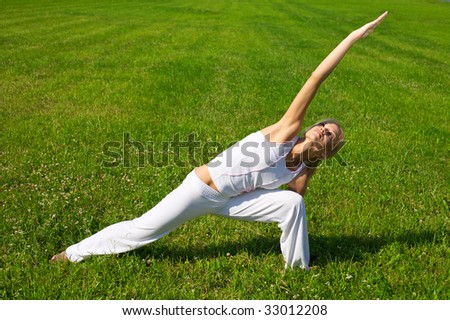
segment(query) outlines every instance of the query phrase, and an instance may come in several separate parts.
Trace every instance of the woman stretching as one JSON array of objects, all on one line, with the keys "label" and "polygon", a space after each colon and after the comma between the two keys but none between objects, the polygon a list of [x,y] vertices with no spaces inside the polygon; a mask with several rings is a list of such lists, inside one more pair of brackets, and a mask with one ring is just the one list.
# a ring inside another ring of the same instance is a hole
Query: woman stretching
[{"label": "woman stretching", "polygon": [[[187,176],[181,185],[170,193],[158,204],[139,218],[114,224],[83,240],[51,258],[55,261],[80,262],[88,256],[126,252],[148,244],[166,235],[184,222],[209,213],[235,219],[277,223],[282,232],[280,240],[281,251],[285,260],[285,267],[296,267],[309,268],[309,248],[305,206],[303,199],[309,180],[314,173],[320,160],[332,157],[342,146],[344,142],[343,130],[335,120],[325,120],[308,129],[302,137],[298,136],[308,107],[322,83],[335,68],[353,44],[358,40],[367,36],[387,16],[386,11],[380,17],[349,34],[324,60],[316,69],[301,89],[282,118],[276,123],[248,136],[223,152],[207,164],[196,168]],[[288,185],[288,190],[276,189],[284,184]]]}]

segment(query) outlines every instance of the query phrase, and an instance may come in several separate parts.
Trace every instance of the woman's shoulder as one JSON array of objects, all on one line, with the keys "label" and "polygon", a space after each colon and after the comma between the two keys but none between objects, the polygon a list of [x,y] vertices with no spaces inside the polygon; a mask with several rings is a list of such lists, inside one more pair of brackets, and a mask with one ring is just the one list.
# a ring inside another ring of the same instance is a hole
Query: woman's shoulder
[{"label": "woman's shoulder", "polygon": [[286,127],[278,123],[277,123],[260,130],[261,133],[265,136],[268,141],[276,143],[281,143],[281,144],[289,142],[293,142],[295,143],[298,138],[298,129],[293,127]]}]

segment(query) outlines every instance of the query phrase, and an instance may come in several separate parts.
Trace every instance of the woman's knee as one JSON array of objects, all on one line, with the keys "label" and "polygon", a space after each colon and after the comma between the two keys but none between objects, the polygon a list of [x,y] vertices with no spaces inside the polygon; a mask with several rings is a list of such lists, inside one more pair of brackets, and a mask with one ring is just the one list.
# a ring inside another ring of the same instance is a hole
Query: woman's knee
[{"label": "woman's knee", "polygon": [[282,200],[284,204],[287,208],[293,208],[300,207],[304,206],[304,201],[303,196],[295,192],[291,191],[284,191],[283,194],[283,198]]},{"label": "woman's knee", "polygon": [[295,228],[296,225],[302,221],[306,214],[303,197],[299,194],[292,191],[285,191],[281,200],[283,202],[283,206],[280,213],[282,218],[281,217],[281,222],[279,226],[283,231],[289,233],[292,228]]}]

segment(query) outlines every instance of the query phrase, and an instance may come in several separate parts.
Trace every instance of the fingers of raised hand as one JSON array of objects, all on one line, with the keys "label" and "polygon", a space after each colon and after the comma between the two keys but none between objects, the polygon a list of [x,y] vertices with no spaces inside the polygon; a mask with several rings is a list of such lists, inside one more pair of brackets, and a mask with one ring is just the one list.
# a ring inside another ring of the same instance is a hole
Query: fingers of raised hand
[{"label": "fingers of raised hand", "polygon": [[387,16],[388,12],[389,11],[386,11],[375,20],[372,22],[376,25],[375,26],[381,23],[383,19]]},{"label": "fingers of raised hand", "polygon": [[362,29],[366,30],[365,31],[362,36],[364,38],[368,36],[375,28],[376,27],[381,23],[388,13],[388,11],[386,11],[376,19],[373,21],[366,24]]}]

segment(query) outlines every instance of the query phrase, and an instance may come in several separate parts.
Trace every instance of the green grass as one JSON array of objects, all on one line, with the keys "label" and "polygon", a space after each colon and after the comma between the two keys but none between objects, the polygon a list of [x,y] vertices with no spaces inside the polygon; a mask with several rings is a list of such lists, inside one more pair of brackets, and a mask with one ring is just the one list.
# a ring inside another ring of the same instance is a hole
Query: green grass
[{"label": "green grass", "polygon": [[[35,1],[1,1],[0,8],[1,204],[1,299],[450,299],[449,203],[450,4],[438,1],[327,1],[323,0],[281,1]],[[285,271],[278,243],[280,233],[276,225],[243,222],[208,216],[189,222],[154,244],[123,255],[95,257],[79,264],[55,265],[48,262],[51,255],[112,223],[136,217],[148,210],[180,183],[193,166],[214,156],[197,154],[189,166],[176,166],[171,159],[167,166],[137,165],[137,154],[129,167],[102,167],[102,146],[109,141],[121,141],[127,131],[136,141],[153,141],[158,157],[164,151],[163,143],[178,134],[184,140],[192,132],[199,142],[215,141],[223,146],[278,120],[310,73],[334,46],[352,30],[388,9],[391,14],[369,38],[356,44],[323,86],[307,114],[306,126],[328,116],[342,121],[348,142],[340,154],[347,166],[331,161],[318,170],[305,197],[309,222],[312,271]]]}]

